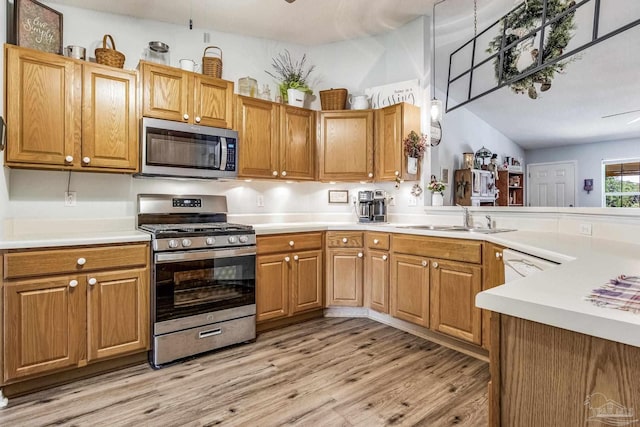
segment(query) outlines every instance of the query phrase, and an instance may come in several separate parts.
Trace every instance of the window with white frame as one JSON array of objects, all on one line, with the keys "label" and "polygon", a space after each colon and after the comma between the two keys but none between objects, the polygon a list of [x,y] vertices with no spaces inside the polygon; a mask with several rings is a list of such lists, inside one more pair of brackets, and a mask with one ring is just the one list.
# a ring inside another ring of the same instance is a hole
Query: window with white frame
[{"label": "window with white frame", "polygon": [[603,206],[608,207],[640,207],[640,159],[628,159],[626,160],[607,160],[603,161]]}]

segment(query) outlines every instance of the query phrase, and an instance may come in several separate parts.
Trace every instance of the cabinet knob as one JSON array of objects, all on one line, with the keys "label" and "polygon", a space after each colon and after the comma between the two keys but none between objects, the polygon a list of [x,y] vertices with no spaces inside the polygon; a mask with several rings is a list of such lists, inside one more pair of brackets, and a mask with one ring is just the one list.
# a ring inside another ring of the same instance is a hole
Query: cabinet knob
[{"label": "cabinet knob", "polygon": [[282,171],[281,174],[282,177],[287,176],[287,172],[286,171]]},{"label": "cabinet knob", "polygon": [[290,257],[288,256],[287,255],[284,259],[285,262],[290,262]]},{"label": "cabinet knob", "polygon": [[375,245],[379,244],[379,239],[374,239],[373,242]]},{"label": "cabinet knob", "polygon": [[440,265],[436,262],[433,262],[432,264],[433,268],[437,269],[439,266]]},{"label": "cabinet knob", "polygon": [[426,267],[428,265],[428,261],[424,260],[423,260],[421,264],[422,264],[423,267]]},{"label": "cabinet knob", "polygon": [[503,256],[502,252],[496,252],[496,254],[495,254],[497,259],[503,258],[501,257]]},{"label": "cabinet knob", "polygon": [[81,257],[82,258],[78,258],[77,263],[77,265],[81,265],[79,266],[85,265],[86,261],[86,259]]},{"label": "cabinet knob", "polygon": [[73,162],[74,159],[73,156],[69,155],[68,154],[65,158],[65,162],[69,163]]},{"label": "cabinet knob", "polygon": [[347,243],[348,241],[348,237],[347,239],[346,237],[342,239],[343,244],[344,243]]},{"label": "cabinet knob", "polygon": [[373,173],[369,172],[371,173],[368,173],[368,177],[371,178],[373,178]]},{"label": "cabinet knob", "polygon": [[400,175],[399,171],[396,171],[394,172],[395,176],[399,176]]},{"label": "cabinet knob", "polygon": [[69,286],[72,288],[74,288],[78,285],[78,281],[76,280],[72,280],[69,282]]},{"label": "cabinet knob", "polygon": [[201,122],[201,118],[197,116],[196,115],[195,121],[196,123],[200,123]]},{"label": "cabinet knob", "polygon": [[388,257],[387,255],[383,255],[382,258],[383,261],[385,261],[389,258]]},{"label": "cabinet knob", "polygon": [[295,255],[294,257],[294,261],[298,261],[299,260],[299,256]]},{"label": "cabinet knob", "polygon": [[295,243],[292,239],[290,242],[289,240],[289,246],[292,247],[293,247]]},{"label": "cabinet knob", "polygon": [[89,164],[91,160],[90,157],[83,157],[83,159],[82,160],[84,164]]},{"label": "cabinet knob", "polygon": [[278,172],[277,171],[273,171],[272,174],[272,175],[277,177],[278,176]]},{"label": "cabinet knob", "polygon": [[184,121],[185,120],[188,120],[189,119],[189,115],[185,113],[183,116]]},{"label": "cabinet knob", "polygon": [[356,255],[360,258],[364,257],[363,256],[363,253],[361,252],[360,252]]},{"label": "cabinet knob", "polygon": [[88,283],[88,284],[92,286],[96,284],[97,283],[97,279],[92,277],[93,278],[89,278]]}]

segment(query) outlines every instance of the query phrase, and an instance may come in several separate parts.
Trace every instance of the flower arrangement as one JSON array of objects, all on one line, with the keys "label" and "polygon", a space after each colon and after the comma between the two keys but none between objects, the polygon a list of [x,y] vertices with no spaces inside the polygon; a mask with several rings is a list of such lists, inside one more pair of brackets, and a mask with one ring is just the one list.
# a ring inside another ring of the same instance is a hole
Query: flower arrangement
[{"label": "flower arrangement", "polygon": [[407,137],[403,141],[405,154],[410,157],[422,158],[426,149],[427,143],[427,136],[423,134],[419,134],[412,130]]},{"label": "flower arrangement", "polygon": [[265,70],[266,73],[280,82],[279,89],[283,100],[287,101],[287,89],[296,89],[312,95],[313,93],[308,84],[308,77],[315,68],[314,64],[306,68],[306,53],[302,56],[301,60],[294,60],[289,51],[286,49],[273,59],[272,66],[275,71],[273,73]]},{"label": "flower arrangement", "polygon": [[446,189],[446,185],[443,182],[435,180],[433,180],[428,184],[427,189],[429,190],[433,193],[441,193]]}]

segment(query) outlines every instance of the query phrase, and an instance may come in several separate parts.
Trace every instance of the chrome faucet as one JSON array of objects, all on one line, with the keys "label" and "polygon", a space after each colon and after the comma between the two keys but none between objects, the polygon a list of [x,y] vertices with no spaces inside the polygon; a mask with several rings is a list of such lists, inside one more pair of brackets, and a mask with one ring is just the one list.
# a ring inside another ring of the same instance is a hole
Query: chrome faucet
[{"label": "chrome faucet", "polygon": [[492,219],[490,215],[486,215],[487,224],[487,228],[490,229],[492,229],[493,228]]},{"label": "chrome faucet", "polygon": [[466,228],[473,228],[473,224],[471,215],[468,208],[464,206],[457,204],[457,206],[461,207],[463,210],[463,226]]}]

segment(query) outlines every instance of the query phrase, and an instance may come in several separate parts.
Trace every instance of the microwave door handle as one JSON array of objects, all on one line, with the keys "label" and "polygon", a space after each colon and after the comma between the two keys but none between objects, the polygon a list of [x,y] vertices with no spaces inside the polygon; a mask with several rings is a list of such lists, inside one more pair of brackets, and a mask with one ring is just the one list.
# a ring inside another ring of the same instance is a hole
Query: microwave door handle
[{"label": "microwave door handle", "polygon": [[227,141],[225,137],[220,137],[220,155],[219,159],[220,163],[219,165],[219,169],[223,171],[226,170],[227,160]]}]

